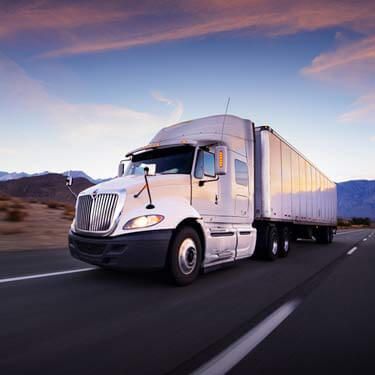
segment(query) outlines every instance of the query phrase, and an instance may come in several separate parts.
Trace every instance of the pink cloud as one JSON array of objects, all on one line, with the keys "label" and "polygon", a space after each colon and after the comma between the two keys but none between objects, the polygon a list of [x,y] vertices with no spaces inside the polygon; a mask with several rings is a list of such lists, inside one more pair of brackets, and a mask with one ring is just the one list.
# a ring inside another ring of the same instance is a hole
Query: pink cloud
[{"label": "pink cloud", "polygon": [[239,0],[225,1],[203,0],[185,2],[179,5],[174,10],[178,17],[168,17],[170,9],[159,2],[160,7],[157,11],[144,8],[142,14],[151,16],[156,14],[161,21],[148,24],[143,23],[142,19],[136,18],[139,22],[134,30],[129,21],[129,27],[123,27],[113,36],[102,37],[102,33],[94,32],[76,39],[73,43],[45,53],[43,57],[51,57],[125,49],[150,44],[204,36],[216,33],[244,30],[251,30],[271,36],[277,36],[297,33],[303,31],[310,31],[332,27],[345,26],[356,30],[369,29],[371,24],[372,16],[375,12],[375,6],[368,2],[361,7],[348,1],[334,1],[328,2],[319,0],[312,3],[306,0],[281,2],[274,0],[267,0],[261,1],[253,0],[247,1]]},{"label": "pink cloud", "polygon": [[375,116],[375,92],[363,96],[358,99],[353,105],[354,109],[345,113],[340,116],[340,120],[343,122],[352,122],[359,123],[357,122],[368,123],[373,123]]},{"label": "pink cloud", "polygon": [[31,1],[12,4],[4,11],[0,14],[0,38],[5,38],[18,33],[27,31],[54,30],[66,31],[86,26],[96,26],[102,24],[108,24],[125,20],[135,13],[114,6],[108,7],[105,2],[99,3],[92,2],[91,4],[86,2],[66,4],[57,2],[39,1]]},{"label": "pink cloud", "polygon": [[375,69],[375,35],[343,46],[332,52],[324,53],[318,56],[312,61],[311,65],[303,69],[303,73],[309,75],[316,75],[323,74],[330,71],[341,69],[352,66],[359,63],[371,63],[369,66]]},{"label": "pink cloud", "polygon": [[134,3],[109,0],[105,2],[92,1],[76,2],[66,5],[52,1],[27,2],[22,6],[15,6],[0,17],[0,38],[26,31],[36,31],[53,29],[62,33],[69,31],[70,38],[53,50],[46,51],[42,56],[50,57],[124,49],[150,44],[204,36],[216,33],[244,30],[251,30],[271,36],[283,35],[340,26],[363,32],[375,29],[374,20],[375,2],[363,0],[359,6],[357,2],[345,0],[317,0],[313,2],[309,0],[193,0],[170,3],[158,0],[141,0]]}]

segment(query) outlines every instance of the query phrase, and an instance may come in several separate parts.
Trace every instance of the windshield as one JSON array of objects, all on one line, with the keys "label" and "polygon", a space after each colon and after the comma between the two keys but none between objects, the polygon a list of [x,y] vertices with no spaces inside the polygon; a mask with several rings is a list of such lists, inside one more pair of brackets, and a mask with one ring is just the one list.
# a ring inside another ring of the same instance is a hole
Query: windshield
[{"label": "windshield", "polygon": [[126,175],[144,175],[144,167],[148,166],[150,171],[161,174],[190,174],[191,172],[194,155],[194,147],[190,146],[181,146],[179,147],[173,147],[148,151],[137,155],[133,155],[132,160],[126,173]]}]

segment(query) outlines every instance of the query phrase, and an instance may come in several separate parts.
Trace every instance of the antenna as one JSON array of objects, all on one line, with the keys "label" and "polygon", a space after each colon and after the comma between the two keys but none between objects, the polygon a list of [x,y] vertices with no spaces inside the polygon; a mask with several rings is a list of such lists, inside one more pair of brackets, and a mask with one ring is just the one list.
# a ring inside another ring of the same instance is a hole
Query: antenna
[{"label": "antenna", "polygon": [[230,102],[230,98],[229,96],[227,101],[225,113],[222,126],[222,134],[221,141],[223,141],[224,128],[226,119],[229,106]]}]

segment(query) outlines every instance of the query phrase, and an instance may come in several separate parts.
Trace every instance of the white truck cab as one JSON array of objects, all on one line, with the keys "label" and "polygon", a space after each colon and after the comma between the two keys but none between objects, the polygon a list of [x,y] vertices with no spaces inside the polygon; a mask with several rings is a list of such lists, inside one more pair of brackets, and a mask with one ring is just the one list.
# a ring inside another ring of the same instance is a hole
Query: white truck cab
[{"label": "white truck cab", "polygon": [[[73,256],[86,262],[104,267],[129,269],[156,268],[167,268],[175,282],[180,285],[190,284],[202,270],[252,256],[256,247],[258,226],[264,231],[264,225],[256,224],[255,211],[255,128],[252,121],[229,115],[218,115],[181,123],[161,129],[148,145],[128,153],[128,165],[124,169],[124,162],[120,162],[119,177],[86,189],[79,194],[76,205],[76,216],[72,224],[69,236],[69,248]],[[267,245],[272,259],[277,255],[272,247],[271,243]],[[285,245],[277,239],[277,246]]]}]

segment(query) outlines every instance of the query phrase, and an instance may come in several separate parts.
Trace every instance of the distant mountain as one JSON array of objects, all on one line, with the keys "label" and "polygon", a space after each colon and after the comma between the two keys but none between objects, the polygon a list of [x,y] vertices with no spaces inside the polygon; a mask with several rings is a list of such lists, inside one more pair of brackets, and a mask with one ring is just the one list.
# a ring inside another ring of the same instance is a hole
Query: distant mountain
[{"label": "distant mountain", "polygon": [[84,172],[82,171],[77,170],[74,170],[70,171],[66,171],[62,173],[65,176],[70,176],[74,178],[72,179],[80,178],[84,178],[93,183],[94,184],[98,183],[99,180],[96,180],[91,177]]},{"label": "distant mountain", "polygon": [[[26,177],[13,180],[4,181],[0,182],[0,193],[12,196],[28,199],[34,199],[40,201],[55,201],[73,204],[75,203],[75,199],[71,193],[70,193],[65,184],[65,177],[61,174],[50,173],[38,176]],[[93,183],[84,178],[78,178],[74,179],[72,190],[77,193],[93,185]]]},{"label": "distant mountain", "polygon": [[[20,178],[29,177],[40,176],[48,174],[54,174],[54,172],[45,171],[43,172],[31,174],[24,172],[10,172],[0,171],[0,182],[2,181],[6,181],[20,179]],[[66,171],[60,174],[64,175],[62,176],[66,176],[71,175],[74,179],[77,178],[84,178],[93,183],[94,184],[109,180],[110,179],[95,179],[86,174],[85,172],[77,170],[74,170],[70,171]]]},{"label": "distant mountain", "polygon": [[375,220],[375,180],[352,180],[344,182],[338,183],[337,182],[338,203],[338,216],[343,218],[362,217],[368,217]]},{"label": "distant mountain", "polygon": [[39,173],[31,174],[30,174],[23,172],[2,172],[4,171],[0,172],[0,181],[6,181],[18,179],[26,177],[37,176],[44,175],[50,173],[47,171]]}]

